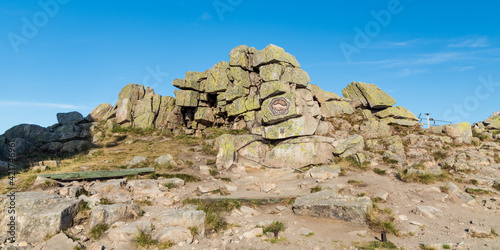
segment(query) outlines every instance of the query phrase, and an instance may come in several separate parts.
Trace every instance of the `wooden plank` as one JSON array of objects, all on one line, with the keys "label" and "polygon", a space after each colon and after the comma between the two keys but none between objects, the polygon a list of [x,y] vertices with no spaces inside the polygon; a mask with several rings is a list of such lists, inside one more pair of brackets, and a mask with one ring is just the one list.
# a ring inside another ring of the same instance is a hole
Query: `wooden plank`
[{"label": "wooden plank", "polygon": [[61,180],[70,179],[89,179],[108,178],[119,177],[139,174],[144,173],[149,173],[154,172],[154,168],[141,168],[131,169],[107,170],[91,171],[77,172],[63,173],[43,174],[37,175],[39,176],[48,178]]}]

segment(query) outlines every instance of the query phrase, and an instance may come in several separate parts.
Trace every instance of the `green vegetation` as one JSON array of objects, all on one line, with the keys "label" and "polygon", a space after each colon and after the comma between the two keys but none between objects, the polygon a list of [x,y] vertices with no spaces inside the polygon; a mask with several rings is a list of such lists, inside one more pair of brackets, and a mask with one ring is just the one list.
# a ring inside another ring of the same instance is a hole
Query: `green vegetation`
[{"label": "green vegetation", "polygon": [[304,235],[306,237],[311,237],[316,233],[312,232],[310,232]]},{"label": "green vegetation", "polygon": [[176,184],[172,182],[167,182],[169,183],[165,183],[164,186],[169,189],[173,189],[178,187],[177,186]]},{"label": "green vegetation", "polygon": [[[213,147],[210,145],[206,143],[203,143],[202,146],[202,152],[203,152],[208,155],[213,155],[213,156],[217,155],[218,151]],[[207,164],[209,164],[208,162],[208,158],[207,160]],[[215,164],[215,159],[214,162]]]},{"label": "green vegetation", "polygon": [[433,158],[434,156],[435,161],[439,161],[445,159],[447,157],[446,152],[442,151],[436,151],[432,153]]},{"label": "green vegetation", "polygon": [[266,234],[270,233],[274,235],[276,237],[278,237],[278,233],[280,232],[284,232],[286,228],[285,224],[283,222],[279,221],[273,221],[272,223],[268,225],[263,228],[263,233]]},{"label": "green vegetation", "polygon": [[355,247],[360,250],[368,250],[387,249],[398,249],[398,247],[396,245],[389,241],[385,242],[375,241],[370,241],[372,242],[355,243]]},{"label": "green vegetation", "polygon": [[175,244],[173,242],[167,241],[168,242],[163,242],[158,245],[158,249],[162,249],[161,250],[170,248],[174,246]]},{"label": "green vegetation", "polygon": [[80,189],[76,192],[76,196],[77,198],[82,195],[89,196],[89,195],[88,191],[83,188],[81,189]]},{"label": "green vegetation", "polygon": [[451,247],[449,245],[445,244],[441,246],[443,247],[441,248],[446,249],[451,249]]},{"label": "green vegetation", "polygon": [[107,230],[109,229],[109,225],[104,223],[101,223],[97,225],[90,230],[89,235],[91,238],[96,239],[100,238],[103,233]]},{"label": "green vegetation", "polygon": [[390,159],[390,158],[384,156],[383,159],[384,163],[392,165],[395,164],[399,163],[398,162],[398,161],[394,159]]},{"label": "green vegetation", "polygon": [[318,192],[324,189],[322,187],[318,185],[319,186],[317,186],[310,188],[310,192],[313,193]]},{"label": "green vegetation", "polygon": [[140,247],[147,248],[148,248],[151,246],[157,245],[158,243],[158,241],[154,239],[153,238],[151,234],[146,232],[146,230],[140,228],[138,236],[136,238],[136,245]]},{"label": "green vegetation", "polygon": [[105,205],[109,205],[114,204],[114,202],[106,198],[101,198],[100,200],[100,204]]},{"label": "green vegetation", "polygon": [[79,245],[75,245],[77,246],[73,247],[73,250],[83,250],[85,249],[81,246]]},{"label": "green vegetation", "polygon": [[476,179],[472,179],[470,180],[471,184],[476,185],[478,184],[478,181]]},{"label": "green vegetation", "polygon": [[482,133],[478,133],[473,130],[472,133],[473,133],[473,137],[477,137],[478,138],[482,141],[484,141],[488,139],[489,138],[488,135]]},{"label": "green vegetation", "polygon": [[216,159],[206,159],[206,164],[208,165],[212,165],[216,164]]},{"label": "green vegetation", "polygon": [[444,185],[439,187],[441,192],[444,193],[448,194],[449,192],[450,187],[448,185]]},{"label": "green vegetation", "polygon": [[190,229],[191,234],[194,236],[199,235],[198,228],[195,226],[191,227],[188,227],[188,229]]},{"label": "green vegetation", "polygon": [[222,177],[221,180],[227,182],[231,182],[232,180],[230,178],[226,177]]},{"label": "green vegetation", "polygon": [[477,195],[486,195],[491,193],[491,191],[483,189],[477,188],[479,189],[470,188],[466,188],[465,191],[466,192],[470,194]]},{"label": "green vegetation", "polygon": [[403,170],[398,172],[397,177],[401,180],[405,182],[416,182],[426,184],[431,184],[436,182],[437,181],[442,181],[450,179],[449,175],[445,173],[442,173],[438,175],[433,175],[429,173],[413,173],[409,174],[407,170]]},{"label": "green vegetation", "polygon": [[373,230],[383,230],[398,236],[400,235],[399,231],[396,227],[394,223],[395,219],[394,215],[392,214],[392,210],[387,208],[385,209],[380,209],[375,203],[372,208],[368,210],[366,216],[369,227]]},{"label": "green vegetation", "polygon": [[88,202],[84,201],[81,201],[78,205],[78,213],[81,213],[87,211],[92,209],[89,206]]},{"label": "green vegetation", "polygon": [[159,177],[163,177],[167,179],[174,178],[178,178],[183,180],[186,182],[196,182],[202,180],[197,177],[192,175],[180,173],[174,174],[164,174],[152,173],[148,176],[150,180],[151,179],[158,179]]},{"label": "green vegetation", "polygon": [[220,172],[216,169],[210,169],[209,172],[210,175],[213,176],[217,176],[219,173]]},{"label": "green vegetation", "polygon": [[211,200],[193,199],[187,199],[182,203],[197,205],[197,210],[203,210],[206,214],[205,222],[205,226],[206,230],[213,231],[218,231],[223,230],[227,228],[227,223],[223,217],[223,213],[229,212],[234,209],[238,209],[241,207],[241,203],[236,200],[227,199],[215,201]]},{"label": "green vegetation", "polygon": [[378,168],[374,168],[373,171],[375,173],[379,175],[384,175],[386,174],[386,170],[383,170]]},{"label": "green vegetation", "polygon": [[492,187],[495,188],[495,189],[500,191],[500,181],[496,182],[495,185],[494,183]]},{"label": "green vegetation", "polygon": [[274,238],[266,239],[264,240],[273,244],[282,242],[286,242],[287,240],[287,238],[285,237],[277,237],[279,238]]},{"label": "green vegetation", "polygon": [[150,200],[144,199],[146,200],[135,200],[134,203],[140,207],[145,206],[150,206],[152,205],[152,201]]}]

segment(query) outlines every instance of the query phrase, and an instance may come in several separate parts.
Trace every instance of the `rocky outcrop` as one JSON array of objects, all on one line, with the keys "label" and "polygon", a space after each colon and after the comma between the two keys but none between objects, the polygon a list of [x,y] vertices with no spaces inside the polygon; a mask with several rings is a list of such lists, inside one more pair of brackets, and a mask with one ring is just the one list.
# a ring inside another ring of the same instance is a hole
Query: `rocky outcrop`
[{"label": "rocky outcrop", "polygon": [[46,128],[37,125],[27,124],[21,124],[13,127],[8,130],[2,135],[0,135],[0,159],[7,159],[8,143],[13,142],[17,156],[19,157],[35,150],[52,154],[67,153],[75,153],[82,152],[94,146],[90,141],[92,135],[91,130],[93,123],[86,119],[78,112],[70,112],[68,113],[58,113],[57,116],[58,123]]}]

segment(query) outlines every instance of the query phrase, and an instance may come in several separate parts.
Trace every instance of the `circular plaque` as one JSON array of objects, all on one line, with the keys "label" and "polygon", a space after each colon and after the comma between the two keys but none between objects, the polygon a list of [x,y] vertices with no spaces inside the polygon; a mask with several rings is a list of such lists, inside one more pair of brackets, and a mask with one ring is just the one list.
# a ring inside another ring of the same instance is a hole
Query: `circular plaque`
[{"label": "circular plaque", "polygon": [[269,105],[269,108],[274,116],[279,116],[288,114],[290,106],[290,102],[288,100],[283,97],[277,97],[272,99]]}]

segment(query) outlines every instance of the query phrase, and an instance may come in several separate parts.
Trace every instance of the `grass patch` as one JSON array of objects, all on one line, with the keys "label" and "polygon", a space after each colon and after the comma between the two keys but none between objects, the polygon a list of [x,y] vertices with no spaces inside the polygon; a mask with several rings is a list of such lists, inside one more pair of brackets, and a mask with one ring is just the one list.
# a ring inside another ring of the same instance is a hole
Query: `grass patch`
[{"label": "grass patch", "polygon": [[425,170],[426,168],[424,164],[420,162],[418,163],[414,163],[411,167],[411,168],[421,170]]},{"label": "grass patch", "polygon": [[448,194],[450,189],[450,187],[448,185],[444,185],[439,187],[441,192],[444,193]]},{"label": "grass patch", "polygon": [[380,209],[375,203],[372,208],[367,211],[366,217],[369,227],[373,230],[383,230],[393,234],[394,235],[399,236],[400,234],[394,223],[395,219],[394,215],[392,214],[392,210],[387,208],[385,209]]},{"label": "grass patch", "polygon": [[82,195],[89,196],[89,195],[88,191],[83,188],[81,189],[80,189],[76,192],[76,196],[77,198]]},{"label": "grass patch", "polygon": [[385,156],[382,158],[382,159],[384,163],[391,165],[399,163],[398,162],[398,161],[394,159],[389,158]]},{"label": "grass patch", "polygon": [[477,137],[478,138],[482,141],[488,140],[489,137],[485,134],[481,133],[478,133],[474,131],[472,131],[473,137]]},{"label": "grass patch", "polygon": [[184,180],[184,182],[196,182],[201,180],[201,179],[195,176],[187,174],[180,173],[174,174],[164,174],[152,173],[148,175],[149,179],[158,179],[159,177],[163,177],[168,179],[173,178],[178,178]]},{"label": "grass patch", "polygon": [[447,157],[446,152],[442,151],[436,151],[432,153],[433,158],[434,156],[435,161],[443,160],[444,159]]},{"label": "grass patch", "polygon": [[318,192],[324,189],[322,187],[318,185],[319,186],[317,186],[310,188],[310,192],[313,193]]},{"label": "grass patch", "polygon": [[174,246],[175,244],[173,242],[167,241],[168,242],[163,242],[158,245],[158,249],[162,249],[161,250],[170,248]]},{"label": "grass patch", "polygon": [[92,209],[90,207],[88,203],[89,202],[84,201],[83,201],[79,203],[78,206],[78,213],[81,213]]},{"label": "grass patch", "polygon": [[188,228],[193,236],[199,235],[198,228],[195,226],[191,227],[188,227]]},{"label": "grass patch", "polygon": [[473,195],[486,195],[491,193],[491,191],[483,189],[466,188],[465,191],[466,192]]},{"label": "grass patch", "polygon": [[277,238],[273,238],[267,239],[264,240],[273,244],[284,242],[288,241],[287,240],[287,238],[285,237],[281,237]]},{"label": "grass patch", "polygon": [[145,206],[150,206],[152,205],[152,201],[150,200],[145,199],[143,200],[135,200],[134,203],[140,207]]},{"label": "grass patch", "polygon": [[370,163],[371,162],[366,161],[363,163],[362,164],[358,162],[351,156],[352,157],[341,158],[343,157],[338,157],[334,159],[334,162],[342,167],[341,168],[341,169],[346,168],[354,169],[367,170]]},{"label": "grass patch", "polygon": [[164,186],[169,189],[173,189],[178,187],[177,186],[176,184],[172,182],[167,182],[169,183],[165,183]]},{"label": "grass patch", "polygon": [[393,243],[389,241],[385,242],[375,241],[370,241],[372,242],[355,243],[355,247],[360,250],[367,250],[386,249],[398,249],[398,247]]},{"label": "grass patch", "polygon": [[147,233],[144,229],[140,229],[142,230],[139,230],[139,234],[137,236],[135,241],[137,246],[145,248],[150,248],[148,247],[156,245],[158,244],[158,240],[153,239],[152,235],[149,233]]},{"label": "grass patch", "polygon": [[219,175],[219,171],[216,169],[211,169],[210,168],[209,173],[211,176],[215,176]]},{"label": "grass patch", "polygon": [[495,189],[500,191],[500,181],[496,182],[498,183],[493,184],[492,188],[493,187]]},{"label": "grass patch", "polygon": [[375,173],[379,175],[384,175],[386,174],[386,170],[383,170],[378,168],[374,168],[373,171]]},{"label": "grass patch", "polygon": [[315,233],[314,232],[310,232],[304,235],[306,237],[310,237],[314,236]]},{"label": "grass patch", "polygon": [[216,159],[206,159],[206,164],[208,165],[212,165],[216,164]]},{"label": "grass patch", "polygon": [[442,248],[445,249],[451,249],[451,246],[450,246],[446,244],[442,245]]},{"label": "grass patch", "polygon": [[220,180],[227,182],[231,182],[232,180],[230,178],[226,177],[219,178],[222,179]]},{"label": "grass patch", "polygon": [[232,211],[234,209],[238,209],[241,207],[241,203],[236,200],[227,199],[214,201],[215,200],[191,199],[187,199],[183,201],[183,204],[190,204],[197,205],[197,210],[202,210],[206,213],[205,224],[206,230],[214,231],[218,231],[223,230],[227,228],[227,223],[223,217],[224,213]]},{"label": "grass patch", "polygon": [[405,182],[416,182],[424,184],[431,184],[436,182],[437,181],[442,181],[450,179],[449,175],[445,173],[442,173],[438,175],[433,175],[429,173],[408,173],[408,170],[403,170],[398,172],[397,177],[401,180]]},{"label": "grass patch", "polygon": [[284,222],[278,221],[273,221],[272,223],[268,225],[263,228],[263,233],[266,234],[270,233],[274,235],[276,237],[278,237],[278,233],[280,232],[284,232],[286,228]]},{"label": "grass patch", "polygon": [[[210,145],[205,142],[202,145],[202,152],[203,152],[208,155],[211,155],[216,156],[218,152],[218,150],[216,149],[214,149],[214,147]],[[214,162],[215,164],[215,159]],[[206,160],[208,161],[208,159]],[[208,164],[210,163],[206,163]]]},{"label": "grass patch", "polygon": [[105,205],[109,205],[114,204],[114,202],[106,198],[101,198],[100,200],[100,204]]},{"label": "grass patch", "polygon": [[478,184],[478,181],[476,179],[472,179],[470,180],[471,184],[476,185]]},{"label": "grass patch", "polygon": [[100,238],[103,233],[107,230],[109,229],[109,225],[104,223],[101,223],[97,225],[90,230],[89,235],[91,238],[96,239]]}]

